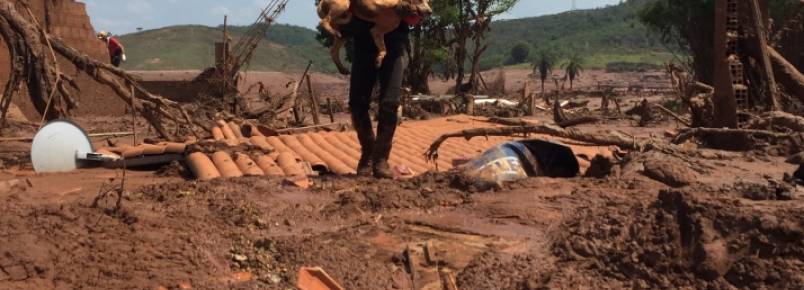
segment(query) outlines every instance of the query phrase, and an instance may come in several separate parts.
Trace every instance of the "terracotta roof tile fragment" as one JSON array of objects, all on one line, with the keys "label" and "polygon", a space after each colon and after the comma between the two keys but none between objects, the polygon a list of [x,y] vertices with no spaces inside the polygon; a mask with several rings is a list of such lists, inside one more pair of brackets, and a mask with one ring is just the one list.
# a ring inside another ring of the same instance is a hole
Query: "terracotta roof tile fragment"
[{"label": "terracotta roof tile fragment", "polygon": [[121,152],[121,156],[124,158],[131,158],[135,157],[142,156],[144,152],[144,148],[140,146],[124,146],[120,148],[124,151]]},{"label": "terracotta roof tile fragment", "polygon": [[231,158],[228,153],[222,151],[218,151],[212,154],[212,160],[216,167],[223,177],[228,178],[237,177],[241,177],[244,175],[240,170],[236,164]]},{"label": "terracotta roof tile fragment", "polygon": [[342,175],[355,173],[355,169],[351,168],[335,156],[334,148],[325,144],[319,144],[312,140],[309,135],[305,134],[297,135],[297,136],[302,145],[325,162],[327,166],[333,173]]},{"label": "terracotta roof tile fragment", "polygon": [[234,146],[239,145],[239,140],[238,138],[232,130],[230,126],[225,121],[221,120],[220,120],[216,123],[218,123],[219,127],[223,133],[227,144]]},{"label": "terracotta roof tile fragment", "polygon": [[248,122],[248,126],[252,127],[251,128],[251,137],[256,136],[260,136],[264,137],[264,135],[259,129],[257,126],[250,122]]},{"label": "terracotta roof tile fragment", "polygon": [[304,170],[292,154],[288,152],[284,152],[279,154],[277,162],[278,164],[284,171],[288,181],[301,188],[307,188],[310,186],[310,182]]},{"label": "terracotta roof tile fragment", "polygon": [[247,155],[242,153],[235,153],[235,162],[240,170],[244,175],[251,176],[264,176],[265,174],[263,170]]},{"label": "terracotta roof tile fragment", "polygon": [[297,136],[291,135],[282,135],[278,137],[288,148],[294,152],[299,156],[305,161],[309,163],[314,168],[323,169],[323,171],[329,171],[331,170],[323,160],[318,156],[314,154],[297,139]]},{"label": "terracotta roof tile fragment", "polygon": [[197,178],[198,179],[204,181],[210,180],[221,177],[221,175],[210,158],[206,155],[200,152],[196,152],[188,155],[187,161],[188,165]]},{"label": "terracotta roof tile fragment", "polygon": [[276,176],[278,177],[285,176],[284,172],[274,160],[274,159],[267,155],[261,155],[257,157],[256,164],[264,171],[266,175],[271,176]]},{"label": "terracotta roof tile fragment", "polygon": [[231,120],[228,124],[234,134],[237,139],[242,139],[245,137],[242,133],[241,127],[236,123],[232,121]]},{"label": "terracotta roof tile fragment", "polygon": [[181,154],[185,153],[186,148],[188,144],[181,143],[169,142],[159,143],[160,146],[164,146],[164,151],[165,153],[176,154]]},{"label": "terracotta roof tile fragment", "polygon": [[292,152],[292,150],[286,145],[284,143],[279,137],[274,136],[270,136],[265,139],[277,152]]},{"label": "terracotta roof tile fragment", "polygon": [[265,137],[261,136],[253,136],[249,138],[250,143],[258,147],[265,152],[270,152],[274,151],[274,147],[270,145],[267,141]]},{"label": "terracotta roof tile fragment", "polygon": [[212,128],[212,136],[215,141],[222,141],[226,140],[226,138],[223,132],[220,127],[215,126],[215,127]]}]

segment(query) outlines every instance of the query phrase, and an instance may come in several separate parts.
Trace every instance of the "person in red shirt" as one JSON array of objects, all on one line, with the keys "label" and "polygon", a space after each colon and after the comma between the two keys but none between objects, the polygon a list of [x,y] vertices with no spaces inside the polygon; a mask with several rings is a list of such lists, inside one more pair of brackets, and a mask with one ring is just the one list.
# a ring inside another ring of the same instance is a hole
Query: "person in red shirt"
[{"label": "person in red shirt", "polygon": [[115,66],[115,67],[119,67],[122,63],[126,61],[125,49],[121,43],[115,37],[111,36],[109,32],[102,31],[98,34],[98,38],[106,43],[109,52],[111,64]]}]

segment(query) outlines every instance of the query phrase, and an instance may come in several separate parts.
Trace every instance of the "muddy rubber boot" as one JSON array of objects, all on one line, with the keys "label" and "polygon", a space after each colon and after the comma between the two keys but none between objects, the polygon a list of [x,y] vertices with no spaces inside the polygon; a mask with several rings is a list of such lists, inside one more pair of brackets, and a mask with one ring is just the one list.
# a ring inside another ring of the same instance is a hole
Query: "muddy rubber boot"
[{"label": "muddy rubber boot", "polygon": [[394,173],[391,168],[387,160],[379,160],[373,162],[373,174],[375,178],[380,179],[393,179],[394,177]]},{"label": "muddy rubber boot", "polygon": [[371,166],[373,155],[373,151],[375,144],[375,138],[372,126],[371,119],[367,113],[363,114],[352,114],[352,124],[357,134],[358,139],[361,146],[361,157],[358,163],[356,170],[358,176],[371,176],[372,172]]},{"label": "muddy rubber boot", "polygon": [[373,160],[372,164],[373,168],[374,178],[389,179],[394,178],[394,174],[388,162],[392,148],[393,140],[398,122],[397,109],[396,105],[391,106],[385,104],[381,104],[381,110],[378,117],[378,122],[377,137],[375,141]]}]

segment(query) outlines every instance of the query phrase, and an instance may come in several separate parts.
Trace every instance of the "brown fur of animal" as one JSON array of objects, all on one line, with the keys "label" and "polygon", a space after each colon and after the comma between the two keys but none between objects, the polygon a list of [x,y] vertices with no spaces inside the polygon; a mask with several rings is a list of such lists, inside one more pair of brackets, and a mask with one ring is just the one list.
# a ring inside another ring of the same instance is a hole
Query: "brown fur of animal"
[{"label": "brown fur of animal", "polygon": [[321,19],[320,26],[333,37],[334,41],[330,53],[340,73],[349,74],[349,70],[345,68],[340,59],[340,51],[345,42],[342,34],[339,29],[343,25],[349,23],[354,16],[376,24],[370,31],[379,52],[376,58],[376,66],[380,67],[387,53],[384,36],[398,27],[403,19],[402,13],[413,15],[427,16],[433,13],[428,0],[321,0],[318,5],[318,14]]}]

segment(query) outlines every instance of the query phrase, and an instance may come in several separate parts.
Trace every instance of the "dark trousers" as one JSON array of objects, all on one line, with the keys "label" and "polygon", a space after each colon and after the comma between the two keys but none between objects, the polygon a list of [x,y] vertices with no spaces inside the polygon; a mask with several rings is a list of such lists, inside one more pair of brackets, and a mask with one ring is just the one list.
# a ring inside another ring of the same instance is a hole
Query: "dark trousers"
[{"label": "dark trousers", "polygon": [[[352,59],[352,73],[350,83],[349,104],[353,122],[362,146],[364,154],[369,153],[375,162],[380,161],[386,161],[389,157],[393,139],[398,121],[398,108],[400,104],[401,87],[408,62],[408,28],[404,25],[385,36],[388,53],[381,67],[376,69],[375,62],[378,50],[368,30],[374,25],[356,18],[351,25],[354,42],[354,51]],[[379,80],[379,103],[377,137],[373,138],[372,126],[369,111],[373,89]],[[369,138],[374,139],[374,142],[370,142]]]},{"label": "dark trousers", "polygon": [[121,65],[122,61],[122,57],[123,53],[121,50],[116,50],[111,56],[111,64],[116,67],[118,67]]}]

